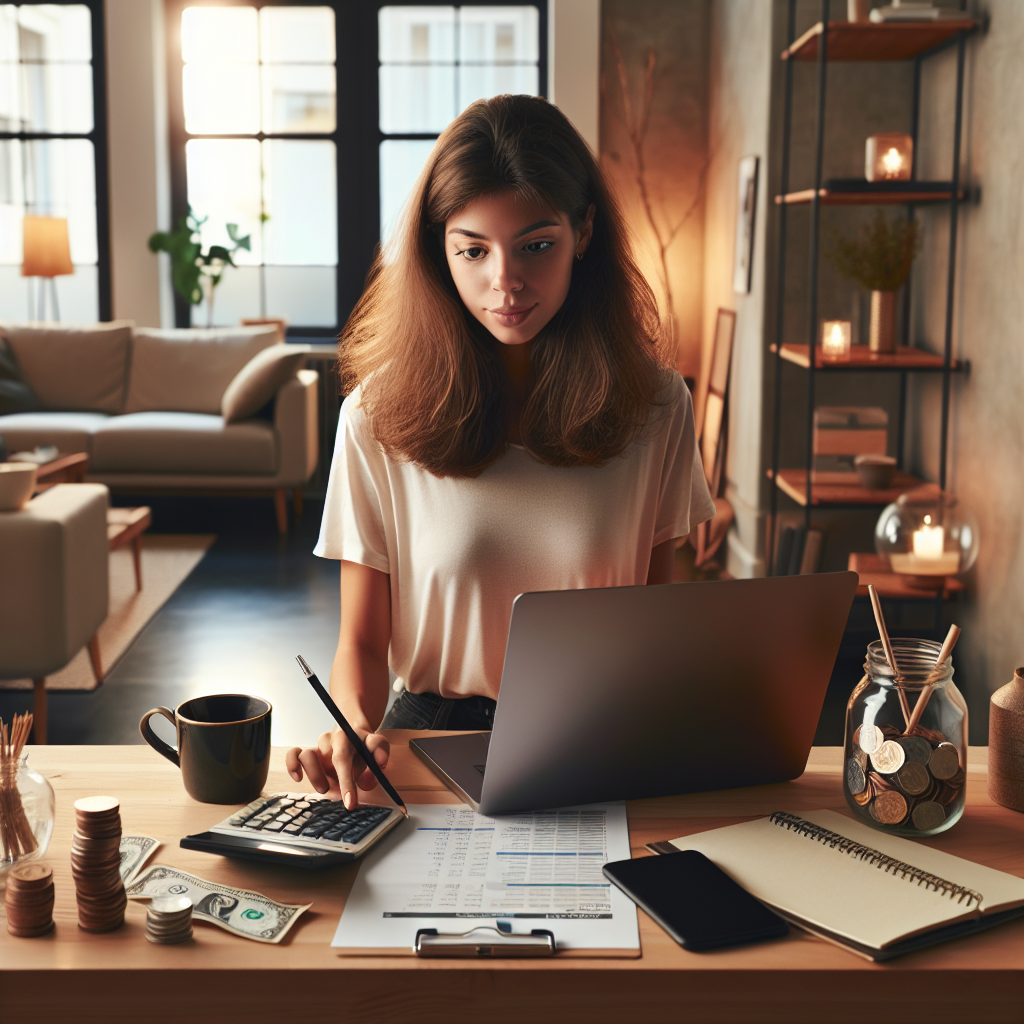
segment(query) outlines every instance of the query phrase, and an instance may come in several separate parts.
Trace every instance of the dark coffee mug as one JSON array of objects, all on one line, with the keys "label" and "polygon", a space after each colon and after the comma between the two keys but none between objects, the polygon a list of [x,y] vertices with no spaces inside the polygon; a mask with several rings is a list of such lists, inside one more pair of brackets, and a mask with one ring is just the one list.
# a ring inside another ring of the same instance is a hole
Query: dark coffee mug
[{"label": "dark coffee mug", "polygon": [[[271,747],[271,704],[262,698],[236,694],[220,694],[186,700],[173,711],[163,706],[147,711],[140,721],[141,736],[158,752],[181,768],[185,790],[196,800],[207,803],[228,804],[247,804],[261,793],[268,775]],[[150,717],[157,714],[165,716],[176,728],[177,750],[156,736],[150,725]]]}]

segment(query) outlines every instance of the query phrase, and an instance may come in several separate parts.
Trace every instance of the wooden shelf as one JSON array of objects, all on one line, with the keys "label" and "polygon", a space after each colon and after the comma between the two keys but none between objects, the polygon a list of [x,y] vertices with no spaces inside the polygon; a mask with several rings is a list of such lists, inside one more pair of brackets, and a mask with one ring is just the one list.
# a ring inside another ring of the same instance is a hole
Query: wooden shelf
[{"label": "wooden shelf", "polygon": [[848,569],[858,573],[859,577],[857,595],[868,597],[868,585],[874,585],[880,597],[890,599],[934,599],[940,596],[945,600],[965,590],[965,586],[957,577],[947,576],[941,589],[931,590],[910,586],[903,575],[892,572],[887,562],[875,554],[861,553],[850,553],[848,557]]},{"label": "wooden shelf", "polygon": [[[975,19],[966,18],[930,21],[874,24],[870,23],[828,22],[828,60],[867,62],[905,60],[916,57],[950,40],[959,33],[971,31],[979,24]],[[820,21],[797,39],[780,57],[784,60],[812,61],[818,59],[819,41],[823,33],[823,25]]]},{"label": "wooden shelf", "polygon": [[[865,345],[853,345],[848,359],[842,361],[824,360],[819,349],[815,358],[815,370],[828,372],[843,371],[908,371],[939,372],[943,371],[943,357],[914,347],[898,346],[895,354],[875,354]],[[809,349],[807,345],[791,344],[787,343],[782,346],[781,359],[805,369],[810,369]],[[955,359],[950,366],[951,372],[958,372],[963,368]],[[769,349],[773,355],[778,346],[772,344]]]},{"label": "wooden shelf", "polygon": [[[821,204],[830,206],[849,205],[853,206],[915,204],[935,202],[949,202],[952,197],[952,189],[940,191],[909,191],[903,190],[890,192],[878,191],[834,191],[823,187],[818,190]],[[812,188],[775,196],[775,204],[780,205],[803,205],[811,203],[816,191]],[[958,194],[960,201],[967,199],[966,190],[961,189]]]},{"label": "wooden shelf", "polygon": [[[883,489],[867,489],[861,483],[856,473],[832,472],[816,472],[813,476],[811,506],[884,506],[897,500],[899,496],[911,490],[927,486],[926,482],[910,474],[897,471],[889,488]],[[780,469],[776,484],[780,490],[801,506],[806,507],[806,469]],[[769,468],[767,476],[771,479],[773,475]]]}]

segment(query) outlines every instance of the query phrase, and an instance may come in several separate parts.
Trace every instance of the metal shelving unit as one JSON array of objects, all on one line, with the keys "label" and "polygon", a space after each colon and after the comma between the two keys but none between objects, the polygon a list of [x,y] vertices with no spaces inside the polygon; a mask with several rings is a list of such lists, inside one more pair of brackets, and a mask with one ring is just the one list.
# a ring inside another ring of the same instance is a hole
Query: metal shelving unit
[{"label": "metal shelving unit", "polygon": [[[978,24],[969,17],[929,22],[870,24],[829,21],[830,0],[822,0],[820,22],[795,39],[796,0],[790,0],[786,50],[780,55],[785,65],[783,129],[780,193],[775,200],[779,210],[778,267],[774,340],[769,349],[775,368],[770,515],[765,557],[770,571],[774,563],[779,493],[784,493],[804,509],[805,526],[811,529],[813,509],[861,509],[879,507],[895,499],[887,492],[855,494],[852,488],[814,482],[813,430],[817,374],[868,371],[900,374],[899,416],[897,441],[898,493],[923,482],[903,473],[908,373],[940,373],[942,384],[939,489],[946,487],[951,377],[966,368],[952,358],[954,295],[959,204],[967,195],[961,186],[960,159],[963,111],[965,40]],[[947,204],[950,220],[943,354],[939,356],[909,345],[910,281],[903,290],[903,343],[892,356],[874,356],[858,351],[848,363],[822,363],[817,353],[821,210],[824,205],[905,205],[911,218],[917,204]],[[923,61],[951,47],[956,47],[957,60],[951,188],[909,191],[838,192],[823,188],[823,160],[825,136],[825,105],[828,66],[831,61],[864,62],[910,60],[914,62],[912,120],[912,137],[917,148]],[[786,269],[789,209],[796,204],[810,206],[807,344],[784,342]],[[790,177],[794,62],[817,61],[817,87],[813,189],[790,192]],[[807,374],[806,449],[804,468],[779,468],[782,419],[782,375],[785,364]]]}]

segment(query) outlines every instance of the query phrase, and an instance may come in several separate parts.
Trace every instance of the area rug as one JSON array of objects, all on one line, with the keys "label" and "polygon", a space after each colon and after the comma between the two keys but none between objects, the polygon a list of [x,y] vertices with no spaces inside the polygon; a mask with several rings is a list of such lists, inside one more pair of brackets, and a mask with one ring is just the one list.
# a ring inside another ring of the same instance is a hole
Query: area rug
[{"label": "area rug", "polygon": [[[113,669],[148,623],[196,567],[216,539],[215,535],[147,535],[143,535],[142,556],[142,591],[136,591],[133,559],[130,547],[111,552],[109,563],[109,613],[97,632],[104,677]],[[46,678],[47,691],[69,690],[90,691],[98,686],[86,648],[82,648],[66,667]],[[0,680],[1,690],[28,690],[32,688],[31,679]]]}]

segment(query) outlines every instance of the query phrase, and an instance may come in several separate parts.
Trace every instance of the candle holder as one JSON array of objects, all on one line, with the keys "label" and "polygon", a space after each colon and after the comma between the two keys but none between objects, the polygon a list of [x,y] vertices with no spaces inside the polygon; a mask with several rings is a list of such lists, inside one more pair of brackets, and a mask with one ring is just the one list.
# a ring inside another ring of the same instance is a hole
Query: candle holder
[{"label": "candle holder", "polygon": [[913,161],[913,141],[910,136],[902,133],[880,133],[869,137],[866,141],[865,160],[865,177],[870,182],[893,181],[911,181]]},{"label": "candle holder", "polygon": [[954,495],[931,488],[922,488],[903,495],[883,510],[875,529],[875,545],[878,555],[888,561],[893,572],[903,576],[907,584],[923,589],[941,590],[947,576],[965,572],[972,566],[977,556],[979,544],[978,528],[974,516]]},{"label": "candle holder", "polygon": [[828,362],[848,361],[850,357],[851,339],[851,323],[847,321],[823,321],[821,327],[821,346],[822,360]]}]

